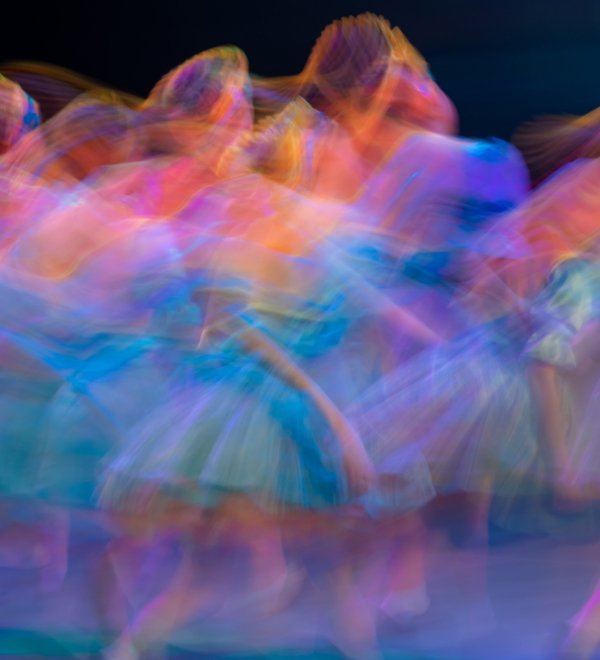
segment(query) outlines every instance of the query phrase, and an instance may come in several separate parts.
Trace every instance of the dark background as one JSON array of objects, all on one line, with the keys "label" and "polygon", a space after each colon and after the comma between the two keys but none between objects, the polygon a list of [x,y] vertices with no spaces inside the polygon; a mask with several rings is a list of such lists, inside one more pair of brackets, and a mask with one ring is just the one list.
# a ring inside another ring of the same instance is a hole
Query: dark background
[{"label": "dark background", "polygon": [[263,76],[296,73],[301,69],[319,32],[333,19],[369,10],[383,15],[401,28],[428,60],[435,78],[459,108],[462,132],[467,135],[508,137],[520,123],[543,113],[584,113],[600,105],[600,0],[349,0],[286,0],[242,3],[229,0],[148,0],[144,2],[109,0],[102,2],[53,2],[39,5],[12,0],[12,15],[4,13],[0,52],[0,60],[33,59],[62,65],[139,95],[146,93],[167,70],[201,50],[226,43],[236,44],[247,53],[252,71]]}]

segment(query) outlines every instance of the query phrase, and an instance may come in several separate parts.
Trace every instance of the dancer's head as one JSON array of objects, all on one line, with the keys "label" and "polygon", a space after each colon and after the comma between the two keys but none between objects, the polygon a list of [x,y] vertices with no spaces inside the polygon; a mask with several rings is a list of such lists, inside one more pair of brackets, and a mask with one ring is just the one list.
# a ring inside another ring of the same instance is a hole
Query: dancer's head
[{"label": "dancer's head", "polygon": [[308,86],[307,97],[315,106],[333,114],[343,113],[347,108],[386,115],[394,119],[437,132],[452,133],[456,127],[456,114],[453,105],[432,79],[424,60],[399,29],[391,27],[388,21],[372,14],[364,14],[357,17],[348,17],[329,25],[317,41],[302,76]]},{"label": "dancer's head", "polygon": [[168,112],[171,116],[186,117],[197,121],[247,130],[251,127],[252,117],[250,94],[250,85],[247,60],[243,52],[235,47],[219,47],[202,52],[174,69],[158,82],[151,92],[144,107],[158,109]]},{"label": "dancer's head", "polygon": [[4,153],[20,140],[22,136],[39,125],[40,121],[39,111],[36,103],[29,95],[25,93],[19,85],[0,75],[0,154]]},{"label": "dancer's head", "polygon": [[161,79],[152,90],[142,109],[149,149],[153,153],[198,155],[209,161],[218,160],[220,154],[252,128],[253,117],[247,59],[242,51],[234,47],[220,47],[202,52],[174,69]]},{"label": "dancer's head", "polygon": [[9,164],[25,170],[36,176],[52,179],[82,180],[101,167],[135,159],[138,153],[135,129],[135,112],[108,98],[101,99],[88,95],[81,95],[19,144],[10,154]]}]

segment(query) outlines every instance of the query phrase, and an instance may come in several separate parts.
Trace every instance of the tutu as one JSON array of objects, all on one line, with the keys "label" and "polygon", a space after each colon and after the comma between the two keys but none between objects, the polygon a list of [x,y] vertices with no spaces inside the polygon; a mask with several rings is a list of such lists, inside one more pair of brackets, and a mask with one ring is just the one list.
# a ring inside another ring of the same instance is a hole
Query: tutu
[{"label": "tutu", "polygon": [[0,443],[0,492],[3,497],[31,497],[36,493],[40,440],[43,434],[47,406],[61,385],[62,380],[44,364],[36,359],[3,335],[0,340],[1,352],[2,374],[0,396],[0,417],[2,421],[2,439]]},{"label": "tutu", "polygon": [[[269,307],[273,313],[245,309],[238,326],[207,340],[199,350],[186,358],[187,366],[178,392],[132,432],[132,440],[113,464],[104,493],[110,499],[118,498],[137,483],[150,481],[167,488],[169,492],[183,490],[182,496],[204,506],[212,506],[224,493],[239,492],[249,495],[270,508],[285,506],[316,507],[342,502],[344,489],[339,457],[333,441],[326,442],[331,431],[308,397],[290,386],[244,346],[235,333],[243,333],[243,324],[258,325],[273,339],[284,345],[296,358],[327,351],[321,331],[325,314],[330,311],[325,303],[312,309],[297,307],[295,319],[290,308],[291,300],[279,300],[281,316],[275,310],[279,307],[269,295]],[[335,343],[343,331],[344,319],[341,315],[327,343]],[[244,287],[244,283],[229,284],[232,293]],[[314,332],[311,345],[308,328]]]},{"label": "tutu", "polygon": [[486,476],[491,471],[497,475],[527,470],[536,453],[535,428],[525,371],[502,327],[484,326],[452,341],[429,349],[403,364],[386,376],[373,392],[367,393],[358,410],[354,411],[358,426],[366,437],[371,453],[380,457],[393,471],[419,453],[425,457],[437,491],[443,493],[462,491],[483,492]]}]

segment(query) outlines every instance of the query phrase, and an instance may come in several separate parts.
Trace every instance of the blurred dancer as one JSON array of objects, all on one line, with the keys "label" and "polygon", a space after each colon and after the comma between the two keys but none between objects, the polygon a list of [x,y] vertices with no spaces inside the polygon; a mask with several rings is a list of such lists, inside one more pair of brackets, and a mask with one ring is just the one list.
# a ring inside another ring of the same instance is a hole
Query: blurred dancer
[{"label": "blurred dancer", "polygon": [[[480,286],[496,287],[493,295],[497,305],[514,305],[517,300],[527,301],[528,311],[522,305],[519,313],[528,325],[527,355],[534,399],[539,415],[539,446],[546,465],[546,477],[555,493],[555,505],[560,508],[575,506],[584,499],[586,488],[593,486],[596,465],[585,452],[593,443],[589,430],[594,426],[593,400],[582,420],[574,419],[571,399],[576,395],[565,378],[585,356],[587,364],[594,348],[586,334],[593,329],[598,312],[597,203],[595,188],[598,167],[597,160],[582,160],[564,168],[536,191],[528,202],[505,218],[506,223],[495,239],[500,241],[510,236],[519,243],[521,257],[490,259],[486,263],[487,275],[479,273]],[[578,405],[585,412],[585,400]]]},{"label": "blurred dancer", "polygon": [[[39,277],[38,289],[55,305],[80,312],[81,327],[72,327],[65,312],[56,359],[68,373],[68,381],[47,406],[44,438],[36,449],[41,455],[36,494],[69,510],[94,510],[96,481],[103,457],[117,446],[129,427],[137,422],[152,401],[163,399],[172,364],[178,364],[178,346],[201,322],[195,304],[186,299],[185,274],[178,259],[178,242],[173,232],[176,225],[161,222],[186,203],[186,198],[218,180],[220,159],[236,134],[242,134],[246,124],[236,112],[221,114],[227,100],[244,94],[244,58],[231,48],[210,52],[176,70],[157,87],[163,89],[162,106],[157,99],[141,122],[147,159],[123,166],[121,156],[106,144],[108,159],[97,153],[92,131],[111,128],[95,102],[74,102],[89,111],[87,131],[82,130],[83,149],[93,162],[83,182],[69,187],[68,192],[36,216],[5,256],[5,263],[15,270]],[[111,591],[110,562],[127,581],[120,566],[134,553],[139,553],[169,516],[177,518],[173,508],[156,522],[139,513],[115,517],[116,528],[127,533],[110,545],[106,570],[98,571],[100,586],[104,592]],[[157,165],[152,155],[157,139],[170,161]],[[122,111],[133,117],[133,111],[116,107],[117,118]],[[181,98],[166,93],[172,86]],[[138,378],[146,384],[142,388],[133,384]],[[176,519],[165,524],[176,526]],[[110,599],[109,592],[99,597]],[[160,113],[152,114],[160,104]]]}]

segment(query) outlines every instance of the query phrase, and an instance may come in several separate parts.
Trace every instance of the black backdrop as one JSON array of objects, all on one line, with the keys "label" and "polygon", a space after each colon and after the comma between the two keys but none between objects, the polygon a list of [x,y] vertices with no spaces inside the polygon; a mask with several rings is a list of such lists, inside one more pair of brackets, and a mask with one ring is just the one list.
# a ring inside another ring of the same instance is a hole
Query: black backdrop
[{"label": "black backdrop", "polygon": [[14,0],[4,14],[0,51],[0,59],[31,59],[60,64],[137,94],[144,94],[165,71],[202,49],[226,43],[238,44],[248,55],[252,71],[262,75],[294,73],[300,70],[320,30],[333,19],[368,10],[384,15],[401,28],[429,61],[433,75],[458,106],[462,132],[467,135],[509,137],[518,124],[542,113],[583,113],[600,105],[600,81],[596,75],[600,60],[600,0],[295,0],[236,2],[229,0],[147,0],[143,2],[120,0],[33,3]]}]

